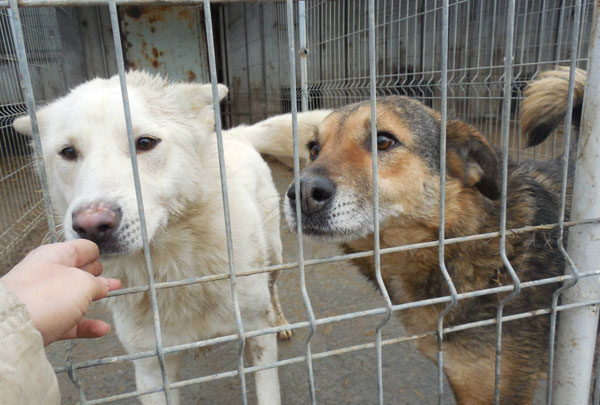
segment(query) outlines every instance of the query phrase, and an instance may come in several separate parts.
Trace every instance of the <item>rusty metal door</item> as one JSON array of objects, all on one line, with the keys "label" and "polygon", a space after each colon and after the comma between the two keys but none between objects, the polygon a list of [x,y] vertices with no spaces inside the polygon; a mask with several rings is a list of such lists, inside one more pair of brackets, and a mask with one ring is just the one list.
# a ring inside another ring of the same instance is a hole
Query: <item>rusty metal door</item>
[{"label": "rusty metal door", "polygon": [[144,70],[153,73],[158,73],[171,79],[198,82],[209,82],[206,40],[202,7],[176,6],[130,6],[119,8],[121,31],[121,37],[128,69]]}]

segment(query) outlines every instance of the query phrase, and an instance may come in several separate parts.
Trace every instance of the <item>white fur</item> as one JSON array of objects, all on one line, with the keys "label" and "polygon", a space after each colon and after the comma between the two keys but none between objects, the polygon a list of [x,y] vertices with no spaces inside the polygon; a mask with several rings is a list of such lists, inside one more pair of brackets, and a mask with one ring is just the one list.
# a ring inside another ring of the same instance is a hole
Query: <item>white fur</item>
[{"label": "white fur", "polygon": [[[228,272],[228,261],[211,92],[210,85],[169,83],[159,77],[133,71],[127,78],[133,128],[136,137],[150,136],[162,139],[154,149],[137,154],[143,199],[155,281],[160,282]],[[65,237],[69,239],[78,237],[71,227],[71,215],[77,208],[93,202],[102,201],[120,205],[122,212],[122,223],[116,231],[122,254],[103,258],[104,275],[121,279],[124,288],[148,283],[139,227],[138,213],[118,77],[106,80],[96,79],[83,84],[64,97],[40,109],[38,115],[44,159],[54,211],[63,218]],[[281,262],[281,243],[279,233],[279,199],[268,167],[256,150],[272,149],[270,131],[282,131],[277,138],[291,151],[291,120],[289,114],[246,127],[238,127],[223,134],[233,240],[235,269],[240,271]],[[229,280],[158,290],[157,294],[164,346],[171,346],[237,332]],[[152,312],[148,293],[140,293],[106,299],[112,311],[118,337],[129,354],[153,349],[155,345]],[[260,329],[277,325],[269,291],[267,273],[237,278],[237,290],[245,331]],[[256,365],[277,361],[276,335],[270,334],[247,341],[247,350],[250,363]],[[257,397],[260,404],[279,404],[280,398],[277,368],[256,373]],[[135,360],[137,388],[141,390],[162,385],[157,358]],[[301,142],[305,142],[324,115],[320,113],[301,116]],[[169,381],[176,381],[179,355],[166,356]],[[77,149],[79,156],[75,161],[66,160],[58,153],[69,144]],[[18,131],[31,134],[29,117],[21,117],[13,124]],[[145,404],[164,403],[164,394],[158,393],[139,398]],[[226,94],[227,89],[220,85],[220,98]]]}]

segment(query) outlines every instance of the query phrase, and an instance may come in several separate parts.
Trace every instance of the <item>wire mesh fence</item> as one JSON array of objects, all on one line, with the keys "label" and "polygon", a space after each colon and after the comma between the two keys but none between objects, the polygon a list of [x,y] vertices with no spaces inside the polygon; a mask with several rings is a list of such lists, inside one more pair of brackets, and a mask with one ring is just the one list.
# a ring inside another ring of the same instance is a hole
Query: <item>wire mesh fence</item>
[{"label": "wire mesh fence", "polygon": [[[29,249],[39,244],[45,232],[44,209],[41,197],[41,186],[34,170],[34,163],[30,158],[31,151],[28,140],[23,136],[16,134],[11,127],[12,120],[26,112],[25,100],[19,78],[16,51],[14,45],[7,11],[3,9],[0,13],[0,31],[3,39],[0,50],[1,57],[0,74],[1,79],[0,106],[0,133],[2,141],[2,163],[0,187],[2,187],[2,206],[3,212],[0,239],[2,266],[0,271],[4,272]],[[28,55],[28,61],[31,68],[33,88],[36,100],[41,103],[48,102],[66,93],[65,72],[62,59],[62,50],[58,28],[57,12],[66,21],[69,17],[66,10],[45,8],[23,10],[23,28]]]},{"label": "wire mesh fence", "polygon": [[[295,149],[294,176],[299,196],[299,168],[296,113],[301,110],[335,108],[358,101],[371,100],[371,148],[376,157],[376,97],[405,94],[440,112],[442,123],[456,117],[474,124],[499,150],[504,159],[502,213],[497,231],[476,235],[449,236],[444,232],[445,148],[445,124],[442,128],[439,240],[384,248],[379,247],[379,221],[374,221],[374,248],[363,252],[315,258],[305,255],[302,237],[297,238],[298,259],[288,263],[253,269],[236,269],[233,264],[226,186],[223,190],[230,272],[181,280],[154,282],[151,247],[142,230],[149,283],[108,294],[112,296],[149,293],[154,319],[156,350],[114,356],[103,353],[90,360],[73,362],[69,354],[67,364],[56,367],[57,373],[67,373],[78,388],[80,402],[92,404],[124,400],[162,391],[168,403],[171,390],[227,378],[239,379],[242,403],[248,402],[245,375],[276,366],[282,374],[292,364],[304,364],[309,402],[320,402],[319,375],[313,371],[313,361],[375,348],[376,374],[368,395],[371,402],[387,403],[383,347],[437,336],[438,378],[431,387],[441,401],[450,397],[444,384],[442,343],[447,334],[496,324],[497,348],[495,400],[498,404],[502,323],[547,315],[553,320],[549,335],[553,354],[556,313],[561,311],[600,304],[597,293],[580,302],[560,302],[557,292],[551,308],[533,308],[525,313],[502,315],[503,300],[495,318],[458,325],[444,326],[442,310],[437,329],[419,335],[384,336],[387,321],[393,313],[437,304],[449,310],[462,301],[488,295],[515,292],[554,283],[593,280],[600,270],[591,267],[577,268],[563,249],[572,271],[564,276],[522,281],[513,273],[512,284],[466,292],[454,290],[452,272],[447,271],[443,248],[453,244],[499,238],[503,253],[508,235],[597,224],[598,220],[589,210],[565,222],[566,167],[565,163],[561,209],[554,224],[506,230],[506,158],[543,160],[559,156],[571,146],[570,127],[559,129],[549,141],[533,149],[525,149],[519,126],[519,107],[526,84],[541,72],[557,66],[588,68],[594,8],[593,1],[466,1],[359,1],[269,2],[212,5],[213,13],[205,13],[206,51],[201,72],[208,64],[213,90],[217,137],[221,143],[221,116],[216,92],[217,70],[231,91],[222,116],[226,126],[252,123],[275,114],[293,112]],[[53,214],[43,205],[43,188],[34,173],[27,140],[11,132],[12,119],[26,112],[27,91],[40,105],[66,92],[68,71],[64,64],[65,41],[58,31],[59,21],[79,21],[72,8],[19,8],[16,1],[10,1],[10,11],[0,8],[1,47],[2,168],[0,185],[3,189],[1,255],[7,269],[15,260],[29,235],[44,235],[43,220]],[[161,290],[230,279],[238,333],[167,347],[162,344],[157,295]],[[321,316],[313,309],[304,271],[317,265],[363,258],[373,258],[379,287],[385,299],[374,308]],[[307,316],[289,325],[245,331],[236,296],[235,278],[299,268],[302,309]],[[438,247],[440,267],[450,294],[414,302],[392,304],[380,271],[380,255]],[[87,401],[85,393],[91,383],[77,378],[79,371],[158,356],[163,385]],[[175,381],[166,372],[165,355],[228,343],[237,342],[236,360],[227,371]],[[246,339],[293,329],[309,330],[298,352],[273,364],[246,366],[242,357]],[[372,341],[315,352],[310,342],[317,329],[337,325],[345,321],[378,316]],[[116,1],[108,1],[110,21],[116,57],[116,70],[120,74],[131,155],[135,156],[134,136],[128,109],[120,20]],[[17,47],[20,34],[31,77],[19,86]],[[141,225],[145,224],[140,185],[135,179]],[[552,392],[552,367],[558,367],[551,359],[546,399],[550,404]],[[218,145],[222,184],[226,184],[222,146]],[[376,185],[372,218],[380,218]],[[53,1],[23,2],[26,6],[59,5]],[[377,184],[378,160],[374,157],[372,170]],[[504,253],[503,259],[507,270],[513,266]],[[298,225],[301,221],[301,208],[297,199]],[[204,10],[210,10],[210,1],[203,1]],[[139,176],[134,158],[134,176]],[[13,17],[20,11],[21,22]]]}]

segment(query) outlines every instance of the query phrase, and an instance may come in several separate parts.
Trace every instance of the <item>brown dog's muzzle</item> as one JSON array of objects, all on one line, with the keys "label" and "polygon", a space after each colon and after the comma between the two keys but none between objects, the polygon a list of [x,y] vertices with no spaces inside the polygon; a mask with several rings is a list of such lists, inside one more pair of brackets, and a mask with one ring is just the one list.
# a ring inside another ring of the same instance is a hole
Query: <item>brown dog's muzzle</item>
[{"label": "brown dog's muzzle", "polygon": [[[307,215],[315,214],[320,211],[330,203],[335,194],[336,188],[334,183],[327,178],[322,176],[317,175],[315,176],[300,177],[300,187],[301,210],[302,214]],[[292,183],[287,192],[287,196],[292,210],[296,211],[296,201],[295,182]]]}]

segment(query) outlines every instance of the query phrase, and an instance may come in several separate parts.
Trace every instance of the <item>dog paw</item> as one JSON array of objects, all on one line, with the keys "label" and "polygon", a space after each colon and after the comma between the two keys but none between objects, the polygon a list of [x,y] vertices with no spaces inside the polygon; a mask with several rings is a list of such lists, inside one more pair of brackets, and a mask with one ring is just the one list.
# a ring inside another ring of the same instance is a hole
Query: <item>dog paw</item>
[{"label": "dog paw", "polygon": [[281,341],[285,341],[291,339],[293,332],[292,330],[284,330],[286,331],[282,331],[278,332],[278,339]]}]

